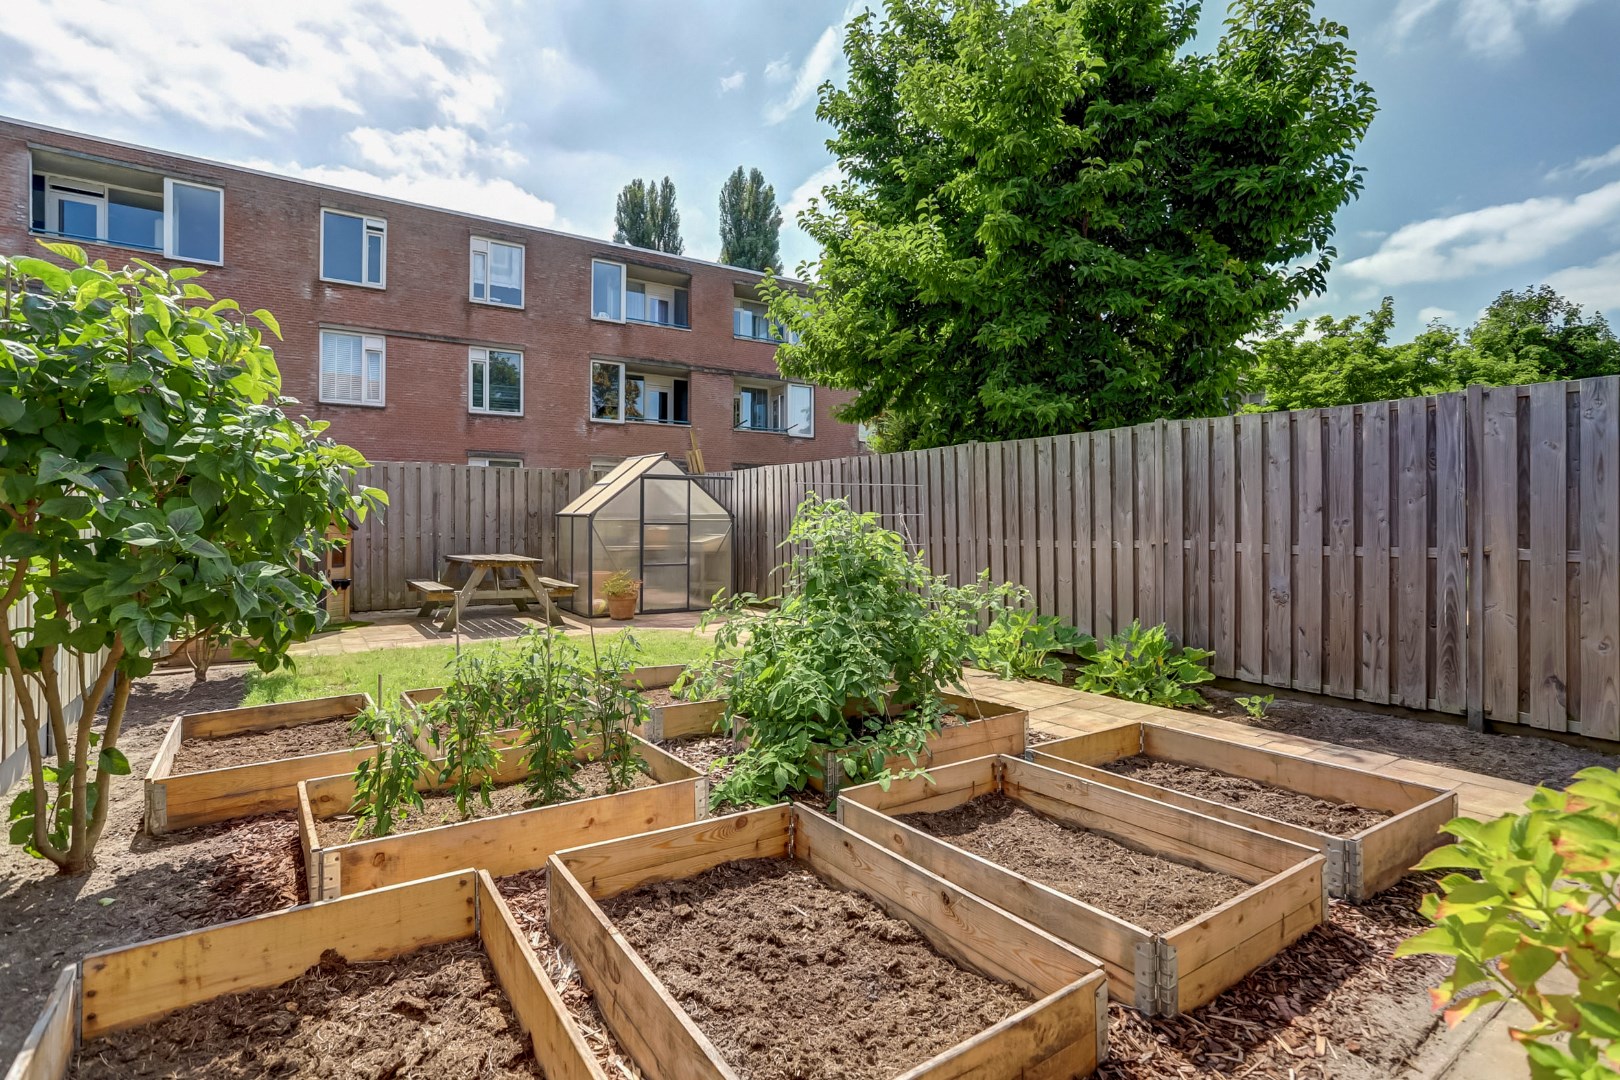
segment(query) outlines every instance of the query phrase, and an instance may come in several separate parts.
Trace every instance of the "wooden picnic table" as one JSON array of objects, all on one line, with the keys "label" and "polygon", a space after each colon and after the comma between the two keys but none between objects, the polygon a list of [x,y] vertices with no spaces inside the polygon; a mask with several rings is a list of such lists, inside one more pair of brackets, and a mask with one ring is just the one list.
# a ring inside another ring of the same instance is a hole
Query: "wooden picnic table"
[{"label": "wooden picnic table", "polygon": [[[511,601],[520,612],[526,612],[530,602],[538,604],[548,624],[557,626],[561,621],[550,598],[550,591],[559,588],[572,588],[569,584],[539,577],[537,571],[544,561],[537,557],[499,553],[444,555],[445,566],[437,582],[412,581],[411,586],[423,594],[424,601],[418,613],[419,617],[431,617],[434,606],[447,605],[440,629],[454,630],[464,608],[476,603]],[[518,575],[516,581],[502,579],[514,572]],[[458,585],[456,578],[466,574],[464,581]],[[486,578],[493,578],[487,587],[484,583]]]}]

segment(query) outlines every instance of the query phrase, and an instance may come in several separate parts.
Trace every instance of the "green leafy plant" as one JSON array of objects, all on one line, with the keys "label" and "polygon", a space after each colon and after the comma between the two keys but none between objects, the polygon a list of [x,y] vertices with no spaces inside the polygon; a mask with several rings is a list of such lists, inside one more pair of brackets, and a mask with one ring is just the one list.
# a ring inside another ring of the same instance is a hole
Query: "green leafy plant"
[{"label": "green leafy plant", "polygon": [[1238,696],[1234,700],[1250,717],[1258,720],[1265,717],[1269,708],[1275,702],[1275,695]]},{"label": "green leafy plant", "polygon": [[639,754],[633,730],[650,720],[650,710],[645,698],[628,677],[636,667],[637,643],[626,631],[613,639],[612,643],[597,653],[591,679],[592,733],[600,739],[600,759],[607,769],[610,791],[624,790],[633,786],[637,777],[649,771],[647,764]]},{"label": "green leafy plant", "polygon": [[1075,685],[1083,690],[1166,707],[1201,704],[1202,698],[1192,686],[1215,678],[1203,663],[1213,654],[1206,650],[1176,647],[1163,624],[1145,629],[1137,619],[1130,627],[1104,640],[1083,644],[1078,652],[1085,665],[1078,671]]},{"label": "green leafy plant", "polygon": [[730,682],[735,665],[734,658],[711,655],[687,665],[670,688],[672,696],[683,701],[707,701],[730,696]]},{"label": "green leafy plant", "polygon": [[[1396,955],[1434,954],[1455,958],[1454,971],[1430,992],[1435,1006],[1453,1026],[1482,1006],[1510,998],[1528,1009],[1535,1024],[1511,1033],[1525,1048],[1534,1080],[1611,1080],[1620,1070],[1620,772],[1588,767],[1565,792],[1540,787],[1527,802],[1527,812],[1484,822],[1459,817],[1445,827],[1458,841],[1429,853],[1419,869],[1454,870],[1440,881],[1441,894],[1426,896],[1422,912],[1437,925],[1401,943]],[[1544,991],[1539,984],[1557,967],[1574,980],[1574,993]]]},{"label": "green leafy plant", "polygon": [[613,598],[636,596],[641,585],[640,581],[632,577],[627,571],[615,570],[603,580],[601,590],[604,597]]},{"label": "green leafy plant", "polygon": [[715,803],[769,803],[822,774],[827,752],[864,777],[891,754],[917,755],[944,715],[939,696],[946,687],[961,687],[961,668],[970,651],[978,617],[995,592],[984,574],[972,585],[957,587],[934,575],[898,534],[880,527],[876,515],[855,513],[841,500],[824,501],[813,494],[799,506],[784,544],[794,554],[782,568],[785,584],[781,597],[767,604],[751,593],[720,597],[705,617],[705,626],[719,622],[714,655],[741,648],[730,677],[726,723],[735,725],[750,742],[730,763],[734,771],[713,789]]},{"label": "green leafy plant", "polygon": [[[280,665],[290,645],[317,632],[326,618],[319,604],[328,527],[386,501],[382,491],[349,487],[363,456],[322,436],[327,425],[290,418],[267,333],[280,333],[269,311],[243,316],[234,300],[216,299],[198,284],[195,268],[160,269],[145,263],[112,270],[69,243],[43,245],[67,267],[36,257],[0,257],[0,654],[27,744],[29,775],[23,810],[12,812],[12,839],[69,874],[88,872],[106,820],[112,778],[129,772],[118,744],[134,680],[150,672],[167,641],[197,631],[243,639],[244,656],[268,671]],[[62,670],[75,653],[95,658],[82,712],[73,717],[74,698],[62,694]],[[56,749],[53,761],[45,752],[47,730]]]},{"label": "green leafy plant", "polygon": [[459,812],[465,818],[475,797],[489,807],[501,756],[496,747],[495,733],[511,713],[512,687],[509,664],[500,652],[488,655],[464,654],[454,661],[453,676],[442,695],[427,705],[425,711],[430,726],[432,744],[442,759],[437,783],[449,788]]},{"label": "green leafy plant", "polygon": [[358,817],[352,835],[356,839],[366,836],[379,837],[389,835],[397,822],[405,819],[410,810],[420,810],[425,806],[417,784],[432,769],[430,760],[420,747],[414,725],[401,716],[378,706],[372,706],[358,714],[351,723],[351,729],[367,742],[377,744],[374,755],[360,762],[354,774],[355,793],[350,810]]},{"label": "green leafy plant", "polygon": [[1066,670],[1059,653],[1075,653],[1093,639],[1054,616],[1041,615],[1030,606],[1032,597],[1024,587],[1007,585],[994,606],[994,613],[987,629],[972,642],[971,657],[975,666],[1007,679],[1038,679],[1061,683]]},{"label": "green leafy plant", "polygon": [[527,631],[518,641],[518,659],[511,669],[511,695],[517,726],[521,728],[526,774],[524,784],[532,799],[542,805],[565,800],[580,791],[574,776],[577,766],[578,731],[587,714],[589,670],[578,647],[559,629],[548,627]]}]

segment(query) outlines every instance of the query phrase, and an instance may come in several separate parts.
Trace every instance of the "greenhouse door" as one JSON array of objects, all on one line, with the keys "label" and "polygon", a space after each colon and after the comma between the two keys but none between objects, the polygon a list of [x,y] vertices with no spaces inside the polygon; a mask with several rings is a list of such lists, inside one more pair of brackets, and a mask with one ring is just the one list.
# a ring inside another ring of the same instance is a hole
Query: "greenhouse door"
[{"label": "greenhouse door", "polygon": [[691,482],[684,477],[644,476],[641,480],[641,526],[640,575],[641,581],[640,610],[643,614],[689,610],[690,575],[689,524]]}]

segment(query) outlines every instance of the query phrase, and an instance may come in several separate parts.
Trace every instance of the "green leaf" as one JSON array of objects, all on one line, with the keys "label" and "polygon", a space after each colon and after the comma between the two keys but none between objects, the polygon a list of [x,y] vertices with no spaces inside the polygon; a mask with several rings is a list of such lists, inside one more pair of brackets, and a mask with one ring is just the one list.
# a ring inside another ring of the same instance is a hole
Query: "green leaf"
[{"label": "green leaf", "polygon": [[123,752],[116,748],[103,748],[100,752],[98,759],[98,767],[100,772],[112,775],[129,775],[132,767]]},{"label": "green leaf", "polygon": [[265,325],[279,340],[282,336],[278,322],[268,310],[261,308],[252,312],[251,316]]}]

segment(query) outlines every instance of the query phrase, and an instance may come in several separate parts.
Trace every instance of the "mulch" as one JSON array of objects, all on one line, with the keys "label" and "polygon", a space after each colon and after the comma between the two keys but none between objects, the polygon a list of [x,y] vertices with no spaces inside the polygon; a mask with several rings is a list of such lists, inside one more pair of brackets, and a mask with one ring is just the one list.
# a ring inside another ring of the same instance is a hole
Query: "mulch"
[{"label": "mulch", "polygon": [[1331,835],[1350,836],[1392,817],[1389,811],[1371,809],[1345,802],[1335,802],[1210,769],[1155,758],[1145,755],[1136,755],[1100,765],[1101,769],[1147,783],[1234,806],[1243,810]]},{"label": "mulch", "polygon": [[183,739],[171,767],[171,773],[187,773],[350,749],[366,741],[353,731],[349,718],[336,718],[263,731],[209,738]]}]

